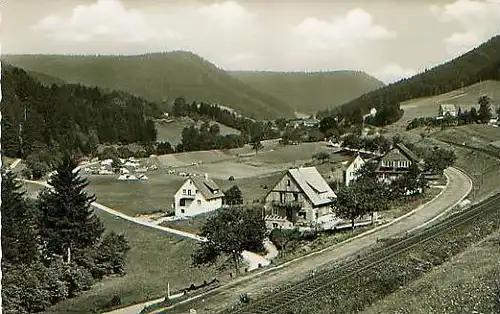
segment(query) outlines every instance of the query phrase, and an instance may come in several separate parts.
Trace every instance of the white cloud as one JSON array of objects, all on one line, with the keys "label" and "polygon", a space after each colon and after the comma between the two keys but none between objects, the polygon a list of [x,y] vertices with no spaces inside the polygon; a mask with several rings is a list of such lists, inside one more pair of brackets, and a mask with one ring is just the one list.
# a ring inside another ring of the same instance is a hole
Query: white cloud
[{"label": "white cloud", "polygon": [[174,34],[162,30],[161,34],[154,29],[150,24],[147,17],[140,11],[125,8],[119,0],[98,0],[97,2],[89,5],[79,5],[74,8],[70,16],[66,17],[58,15],[50,15],[41,20],[33,26],[33,29],[41,32],[60,40],[75,41],[105,40],[109,40],[121,42],[143,42],[163,36],[174,36]]},{"label": "white cloud", "polygon": [[386,66],[378,71],[374,72],[373,75],[383,82],[387,84],[395,82],[401,79],[410,77],[416,74],[418,72],[414,69],[410,68],[404,68],[397,64],[393,63]]},{"label": "white cloud", "polygon": [[209,25],[215,25],[219,26],[223,28],[230,29],[234,27],[240,26],[251,23],[256,16],[241,5],[233,1],[227,1],[223,2],[216,2],[211,4],[200,7],[195,11],[200,17],[208,19],[212,24]]},{"label": "white cloud", "polygon": [[484,41],[497,34],[500,28],[500,1],[496,0],[459,0],[443,6],[431,5],[430,10],[442,23],[457,23],[464,31],[458,31],[443,39],[449,54],[456,55],[466,52]]},{"label": "white cloud", "polygon": [[300,24],[295,27],[295,32],[305,38],[312,47],[320,49],[337,48],[345,48],[353,43],[365,40],[383,40],[395,38],[397,33],[387,30],[385,27],[375,24],[371,15],[367,12],[361,9],[353,9],[343,16],[336,16],[330,21],[326,21],[315,18],[306,18]]}]

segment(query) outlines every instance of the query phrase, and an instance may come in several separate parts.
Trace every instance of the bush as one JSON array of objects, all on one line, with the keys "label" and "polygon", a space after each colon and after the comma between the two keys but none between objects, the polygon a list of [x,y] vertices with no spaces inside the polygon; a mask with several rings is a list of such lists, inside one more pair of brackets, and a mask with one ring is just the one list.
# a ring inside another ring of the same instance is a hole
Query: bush
[{"label": "bush", "polygon": [[83,267],[78,265],[70,265],[66,270],[65,274],[65,278],[64,278],[67,283],[68,287],[68,293],[69,297],[73,297],[84,291],[86,291],[90,289],[94,282],[94,280],[90,271]]},{"label": "bush", "polygon": [[245,304],[246,304],[250,302],[250,298],[247,293],[242,293],[244,294],[240,294],[239,299],[240,303]]}]

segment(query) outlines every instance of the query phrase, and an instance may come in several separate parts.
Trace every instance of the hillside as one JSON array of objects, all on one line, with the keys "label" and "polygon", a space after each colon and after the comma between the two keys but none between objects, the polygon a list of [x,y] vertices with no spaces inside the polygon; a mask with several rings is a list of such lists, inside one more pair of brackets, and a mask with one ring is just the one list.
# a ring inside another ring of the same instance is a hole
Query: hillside
[{"label": "hillside", "polygon": [[[395,83],[386,86],[357,98],[342,105],[339,110],[345,115],[348,115],[358,111],[366,113],[373,107],[379,108],[384,107],[399,107],[399,103],[411,99],[438,95],[462,88],[462,86],[468,86],[486,80],[500,80],[500,36],[496,36],[472,50],[452,60],[425,71],[410,78],[401,80]],[[332,112],[321,112],[320,116],[329,116]]]},{"label": "hillside", "polygon": [[29,158],[32,154],[39,157],[43,154],[53,155],[67,149],[71,150],[76,153],[90,154],[99,143],[119,143],[150,142],[156,140],[156,130],[154,125],[153,118],[161,115],[161,111],[157,108],[156,104],[123,92],[106,93],[96,88],[90,88],[79,85],[65,84],[58,86],[47,87],[23,70],[4,63],[2,67],[2,100],[1,104],[2,116],[2,155],[13,157]]},{"label": "hillside", "polygon": [[245,84],[209,62],[192,53],[177,51],[178,52],[156,53],[133,56],[78,56],[56,55],[12,55],[2,56],[3,60],[27,70],[41,73],[61,79],[70,83],[76,83],[108,89],[125,91],[145,98],[151,101],[171,101],[180,96],[184,96],[188,102],[195,101],[215,102],[230,107],[247,116],[258,118],[292,117],[295,111],[279,99],[261,92]]},{"label": "hillside", "polygon": [[282,100],[298,112],[309,114],[313,114],[320,110],[330,109],[338,106],[385,85],[382,82],[364,72],[356,71],[310,72],[277,72],[255,71],[235,71],[229,73],[233,76],[256,89],[266,93]]}]

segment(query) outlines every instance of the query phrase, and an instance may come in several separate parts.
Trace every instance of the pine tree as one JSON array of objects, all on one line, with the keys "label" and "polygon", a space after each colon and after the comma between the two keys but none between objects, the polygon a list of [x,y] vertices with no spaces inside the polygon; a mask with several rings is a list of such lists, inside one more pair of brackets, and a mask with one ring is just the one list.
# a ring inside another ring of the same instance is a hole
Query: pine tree
[{"label": "pine tree", "polygon": [[21,190],[21,184],[16,181],[16,177],[12,172],[2,170],[1,195],[1,217],[2,231],[1,235],[2,249],[2,257],[4,261],[15,264],[22,263],[28,264],[32,262],[36,259],[38,253],[37,240],[37,232],[34,212],[24,198],[24,191]]},{"label": "pine tree", "polygon": [[45,256],[49,257],[54,254],[65,256],[69,264],[71,261],[71,252],[75,250],[88,248],[96,243],[101,236],[104,230],[103,226],[98,217],[94,215],[90,204],[95,200],[95,196],[88,196],[84,190],[88,183],[85,179],[80,179],[78,171],[73,171],[77,166],[76,162],[73,158],[66,156],[56,170],[49,183],[53,188],[44,190],[39,197],[39,204],[41,212],[41,233],[44,243]]}]

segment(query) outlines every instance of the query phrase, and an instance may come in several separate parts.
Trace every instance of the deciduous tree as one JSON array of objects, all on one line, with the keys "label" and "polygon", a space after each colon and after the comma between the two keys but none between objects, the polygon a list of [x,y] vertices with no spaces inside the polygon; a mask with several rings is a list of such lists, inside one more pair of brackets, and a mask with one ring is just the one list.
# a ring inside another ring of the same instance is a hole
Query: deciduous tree
[{"label": "deciduous tree", "polygon": [[220,210],[214,215],[208,218],[199,235],[207,238],[207,242],[202,243],[193,255],[193,262],[196,264],[209,264],[214,262],[220,255],[225,254],[231,256],[236,272],[239,272],[241,257],[241,253],[245,250],[262,250],[266,231],[265,223],[260,212],[252,208],[229,207]]},{"label": "deciduous tree", "polygon": [[243,200],[242,193],[238,186],[234,184],[231,188],[224,192],[225,197],[225,201],[227,205],[239,205],[243,204]]}]

